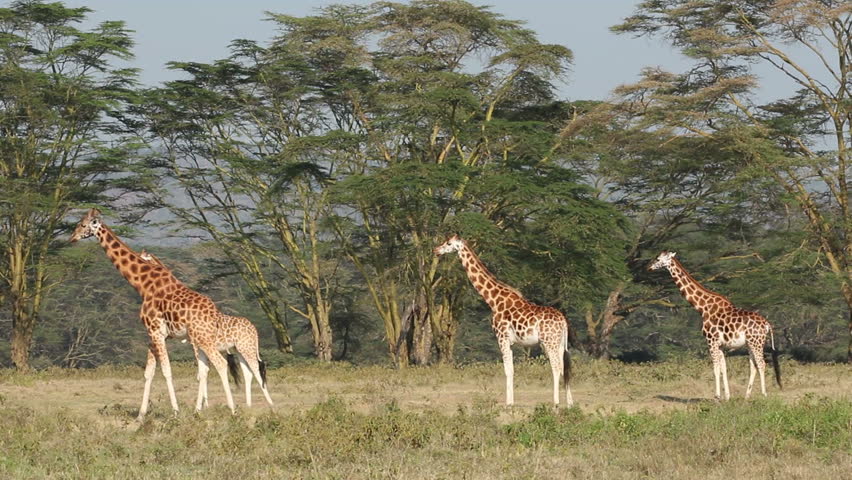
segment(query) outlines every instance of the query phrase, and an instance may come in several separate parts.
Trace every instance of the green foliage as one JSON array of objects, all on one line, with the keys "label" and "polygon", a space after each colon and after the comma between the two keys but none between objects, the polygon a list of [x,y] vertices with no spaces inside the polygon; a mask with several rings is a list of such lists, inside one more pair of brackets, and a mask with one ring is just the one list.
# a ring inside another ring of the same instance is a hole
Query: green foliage
[{"label": "green foliage", "polygon": [[[836,341],[847,326],[836,290],[848,295],[848,221],[843,167],[848,149],[848,91],[805,81],[784,97],[758,105],[750,64],[768,60],[795,78],[806,79],[774,45],[805,41],[820,31],[848,39],[848,30],[827,28],[849,19],[846,5],[833,2],[698,1],[668,0],[642,2],[616,32],[664,36],[697,62],[684,75],[647,68],[638,83],[619,88],[613,101],[561,101],[553,85],[565,79],[574,54],[564,46],[543,44],[522,22],[465,1],[420,1],[327,6],[306,17],[269,13],[279,35],[265,43],[236,38],[223,58],[207,63],[190,60],[168,63],[182,78],[154,88],[135,90],[134,70],[114,67],[116,60],[131,60],[132,39],[122,22],[106,22],[88,31],[79,30],[90,9],[22,0],[0,10],[0,219],[0,313],[25,335],[35,333],[37,365],[95,366],[106,361],[134,362],[144,346],[135,323],[135,297],[109,275],[91,250],[59,251],[70,206],[109,206],[121,192],[150,190],[157,204],[135,195],[142,207],[167,206],[181,235],[200,234],[213,243],[170,249],[166,257],[193,286],[214,296],[224,310],[268,320],[260,330],[272,364],[289,365],[309,354],[364,363],[415,361],[421,363],[491,358],[495,353],[485,310],[456,262],[436,259],[431,249],[454,232],[469,240],[496,275],[535,301],[565,310],[593,355],[650,360],[704,353],[695,315],[664,274],[648,274],[647,261],[663,249],[677,250],[698,279],[745,308],[758,309],[774,323],[777,344],[800,359],[836,360],[843,355]],[[21,346],[10,343],[4,327],[0,355],[4,364]],[[836,148],[824,145],[828,130],[841,140]],[[143,152],[144,164],[127,160],[133,152]]]},{"label": "green foliage", "polygon": [[[47,274],[69,211],[73,207],[96,203],[110,206],[122,193],[137,192],[148,178],[130,164],[129,153],[135,146],[132,142],[122,145],[125,135],[121,120],[127,103],[133,100],[134,70],[114,67],[115,62],[132,58],[131,49],[133,43],[123,22],[104,22],[90,31],[82,31],[75,26],[86,18],[89,8],[67,8],[63,4],[28,0],[14,2],[0,11],[0,152],[0,299],[12,318],[12,359],[21,368],[27,368],[28,352],[44,295],[53,283]],[[134,202],[122,202],[125,209]]]},{"label": "green foliage", "polygon": [[[736,186],[745,187],[746,195],[732,195],[733,199],[763,207],[767,205],[804,213],[799,219],[809,241],[802,244],[825,260],[823,269],[833,275],[847,306],[852,306],[852,287],[849,282],[849,242],[852,223],[848,199],[847,169],[850,138],[848,107],[849,59],[850,30],[846,27],[852,14],[848,2],[807,0],[796,2],[774,2],[744,0],[704,1],[667,0],[640,2],[634,14],[613,30],[643,36],[662,36],[695,61],[690,71],[679,75],[648,69],[640,82],[622,91],[644,91],[644,129],[711,138],[747,165]],[[795,88],[767,101],[759,88],[756,66],[766,67],[759,75],[764,82],[793,81]],[[750,213],[725,206],[720,209],[734,214],[730,218]],[[742,224],[763,225],[764,218],[749,218]],[[848,338],[847,357],[852,361],[852,337]]]}]

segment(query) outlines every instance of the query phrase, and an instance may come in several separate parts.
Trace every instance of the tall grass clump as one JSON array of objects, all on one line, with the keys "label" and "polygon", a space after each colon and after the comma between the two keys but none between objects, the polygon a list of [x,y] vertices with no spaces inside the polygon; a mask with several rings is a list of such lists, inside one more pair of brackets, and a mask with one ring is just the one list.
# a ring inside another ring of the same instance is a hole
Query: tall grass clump
[{"label": "tall grass clump", "polygon": [[809,396],[790,405],[776,399],[746,401],[738,400],[723,403],[707,402],[692,406],[684,410],[673,410],[657,414],[646,412],[585,413],[577,408],[555,410],[547,405],[540,405],[525,419],[505,426],[505,432],[513,440],[526,447],[546,446],[551,448],[568,447],[589,443],[601,445],[622,446],[669,440],[692,446],[708,446],[722,442],[774,454],[781,444],[795,444],[821,449],[828,452],[843,451],[852,453],[852,402]]}]

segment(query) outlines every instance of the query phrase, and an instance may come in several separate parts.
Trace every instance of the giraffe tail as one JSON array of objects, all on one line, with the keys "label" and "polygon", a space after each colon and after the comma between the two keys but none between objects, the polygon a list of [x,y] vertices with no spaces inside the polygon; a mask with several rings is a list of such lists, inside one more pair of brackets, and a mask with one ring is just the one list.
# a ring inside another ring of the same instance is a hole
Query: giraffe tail
[{"label": "giraffe tail", "polygon": [[563,332],[563,376],[564,384],[568,386],[571,376],[572,370],[572,366],[570,354],[568,348],[569,348],[570,330],[570,325],[567,325],[567,319],[566,321],[566,331]]},{"label": "giraffe tail", "polygon": [[266,363],[258,357],[258,365],[261,378],[261,382],[264,389],[267,385],[267,370]]},{"label": "giraffe tail", "polygon": [[572,370],[571,356],[566,348],[563,352],[563,379],[566,386],[569,384],[571,376]]},{"label": "giraffe tail", "polygon": [[227,359],[228,369],[230,373],[233,378],[236,385],[240,385],[239,372],[239,364],[235,354],[228,352],[226,356]]},{"label": "giraffe tail", "polygon": [[776,349],[774,342],[774,333],[772,328],[770,324],[769,329],[770,337],[771,353],[773,368],[775,374],[775,378],[778,385],[779,389],[783,389],[781,378],[781,373],[779,359],[779,353]]}]

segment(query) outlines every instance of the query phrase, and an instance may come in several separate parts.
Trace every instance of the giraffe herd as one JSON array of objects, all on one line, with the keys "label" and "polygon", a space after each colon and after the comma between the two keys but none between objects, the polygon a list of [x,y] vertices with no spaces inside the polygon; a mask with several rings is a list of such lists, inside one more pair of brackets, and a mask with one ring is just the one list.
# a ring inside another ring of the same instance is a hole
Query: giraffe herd
[{"label": "giraffe herd", "polygon": [[166,382],[172,408],[176,413],[179,409],[173,383],[170,363],[165,342],[169,338],[187,339],[193,347],[198,365],[199,386],[196,410],[200,410],[207,402],[206,378],[211,362],[219,375],[225,392],[228,406],[233,412],[235,407],[228,379],[227,362],[221,351],[234,347],[239,354],[247,390],[247,404],[251,402],[250,391],[252,376],[256,378],[268,403],[272,406],[259,356],[257,331],[248,320],[222,314],[210,298],[190,289],[179,280],[156,258],[146,252],[144,257],[131,249],[103,222],[97,209],[91,209],[79,222],[71,237],[71,243],[92,236],[96,237],[110,260],[126,280],[135,288],[142,298],[140,317],[149,337],[149,346],[145,371],[145,384],[138,419],[143,419],[147,412],[152,381],[158,362]]},{"label": "giraffe herd", "polygon": [[[137,253],[129,247],[102,221],[100,211],[92,208],[78,223],[71,237],[71,242],[95,236],[112,263],[143,299],[139,316],[149,336],[143,397],[138,417],[141,421],[147,413],[152,382],[158,362],[166,383],[173,412],[179,412],[165,340],[171,337],[191,342],[198,367],[196,412],[207,406],[207,376],[211,363],[222,381],[228,407],[234,412],[235,406],[228,379],[228,366],[233,372],[237,369],[233,358],[237,356],[245,382],[246,404],[250,406],[253,380],[257,382],[268,404],[273,405],[267,386],[265,365],[259,355],[257,330],[248,319],[222,314],[210,298],[185,286],[160,259],[144,250]],[[456,234],[433,250],[437,256],[456,251],[470,281],[492,311],[492,327],[502,355],[506,384],[505,405],[514,404],[512,344],[528,346],[540,345],[550,363],[553,381],[553,404],[560,404],[560,377],[565,386],[567,406],[574,403],[570,388],[571,366],[568,348],[575,336],[569,320],[555,308],[537,305],[529,301],[516,289],[498,280],[485,266],[468,244]],[[724,400],[730,398],[725,358],[722,350],[748,346],[750,362],[750,377],[745,397],[750,397],[756,373],[760,373],[761,393],[766,396],[764,348],[769,335],[776,381],[781,388],[780,370],[771,325],[760,314],[736,308],[727,298],[703,287],[687,272],[672,252],[662,252],[650,266],[650,270],[667,268],[684,297],[703,317],[702,331],[707,341],[715,375],[715,398],[721,399],[720,381],[724,389]]]}]

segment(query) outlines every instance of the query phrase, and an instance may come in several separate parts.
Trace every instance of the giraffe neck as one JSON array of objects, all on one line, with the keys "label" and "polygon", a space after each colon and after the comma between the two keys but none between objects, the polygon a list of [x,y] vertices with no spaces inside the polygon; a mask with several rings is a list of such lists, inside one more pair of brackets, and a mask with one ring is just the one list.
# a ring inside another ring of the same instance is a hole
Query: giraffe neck
[{"label": "giraffe neck", "polygon": [[148,278],[148,273],[152,268],[135,252],[129,247],[110,229],[102,223],[96,234],[99,242],[109,259],[122,275],[137,291],[141,295],[145,297],[147,293],[145,283]]},{"label": "giraffe neck", "polygon": [[703,315],[708,312],[712,306],[725,305],[730,305],[730,302],[723,296],[717,293],[711,291],[703,286],[690,275],[679,261],[675,257],[668,269],[683,297],[697,310]]},{"label": "giraffe neck", "polygon": [[474,252],[465,243],[458,253],[463,266],[467,273],[469,279],[475,288],[493,311],[497,308],[499,304],[503,304],[502,300],[506,298],[517,298],[524,300],[523,296],[515,289],[499,281],[485,266]]}]

